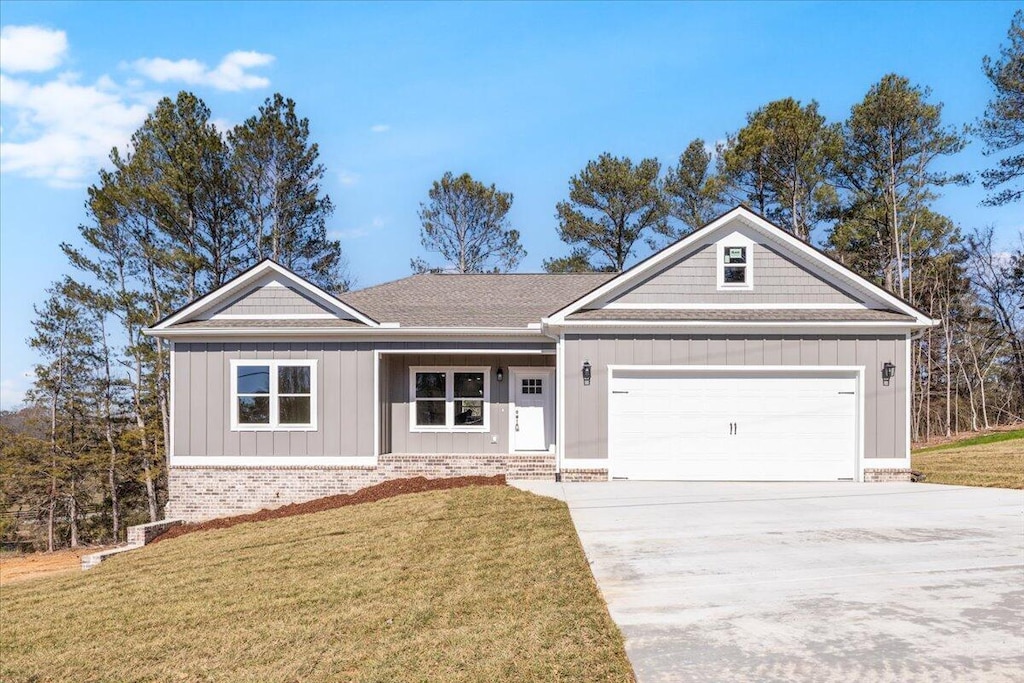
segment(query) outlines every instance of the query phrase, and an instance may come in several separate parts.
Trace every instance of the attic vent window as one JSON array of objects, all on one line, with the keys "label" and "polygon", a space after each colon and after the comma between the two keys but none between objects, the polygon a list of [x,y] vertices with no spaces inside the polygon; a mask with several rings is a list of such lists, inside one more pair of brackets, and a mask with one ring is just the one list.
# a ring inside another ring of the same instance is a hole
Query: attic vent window
[{"label": "attic vent window", "polygon": [[726,241],[718,245],[718,290],[751,290],[753,285],[752,244],[741,241]]}]

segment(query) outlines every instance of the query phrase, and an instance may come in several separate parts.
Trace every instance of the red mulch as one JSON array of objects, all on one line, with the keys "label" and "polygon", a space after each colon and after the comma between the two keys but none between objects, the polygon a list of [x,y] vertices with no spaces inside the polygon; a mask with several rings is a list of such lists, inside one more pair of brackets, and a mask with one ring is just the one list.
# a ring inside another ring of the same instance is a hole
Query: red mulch
[{"label": "red mulch", "polygon": [[243,515],[213,519],[198,523],[183,524],[173,527],[153,540],[150,544],[186,535],[192,532],[226,528],[247,522],[262,521],[324,511],[342,507],[372,502],[405,494],[452,489],[470,486],[500,486],[506,483],[505,475],[489,476],[468,476],[439,479],[429,479],[422,477],[390,480],[361,489],[353,493],[331,496]]}]

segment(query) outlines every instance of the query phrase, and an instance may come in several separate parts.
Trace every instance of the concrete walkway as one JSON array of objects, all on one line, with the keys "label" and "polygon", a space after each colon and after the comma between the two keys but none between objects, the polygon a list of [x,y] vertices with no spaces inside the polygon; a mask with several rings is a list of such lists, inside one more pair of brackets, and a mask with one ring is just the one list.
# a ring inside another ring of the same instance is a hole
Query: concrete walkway
[{"label": "concrete walkway", "polygon": [[1024,681],[1024,491],[917,484],[617,482],[582,484],[515,482],[523,489],[566,500],[598,583],[626,640],[627,651],[641,682],[656,681],[843,681]]}]

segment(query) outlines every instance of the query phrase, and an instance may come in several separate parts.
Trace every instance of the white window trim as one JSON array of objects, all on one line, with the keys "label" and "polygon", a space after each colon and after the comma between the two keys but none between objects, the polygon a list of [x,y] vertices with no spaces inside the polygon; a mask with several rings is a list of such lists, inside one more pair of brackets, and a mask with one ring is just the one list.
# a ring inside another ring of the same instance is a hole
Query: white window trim
[{"label": "white window trim", "polygon": [[[713,244],[716,251],[717,277],[717,291],[752,291],[754,287],[754,259],[755,243],[740,232],[734,232]],[[746,275],[744,283],[725,283],[724,278],[724,272],[726,265],[724,261],[724,250],[731,247],[746,247]]]},{"label": "white window trim", "polygon": [[[318,388],[316,360],[279,360],[257,359],[230,359],[230,368],[231,431],[245,431],[302,432],[317,431]],[[238,393],[237,370],[238,366],[268,366],[270,374],[270,424],[240,424],[238,418]],[[278,367],[310,367],[310,412],[311,422],[307,424],[279,424],[279,416]]]},{"label": "white window trim", "polygon": [[[489,425],[490,409],[490,366],[409,366],[409,416],[410,432],[487,432],[491,429]],[[445,425],[431,426],[416,425],[416,408],[415,379],[418,372],[446,373],[445,392]],[[483,394],[483,425],[469,426],[458,426],[454,424],[454,374],[458,372],[478,372],[483,374],[484,381]]]}]

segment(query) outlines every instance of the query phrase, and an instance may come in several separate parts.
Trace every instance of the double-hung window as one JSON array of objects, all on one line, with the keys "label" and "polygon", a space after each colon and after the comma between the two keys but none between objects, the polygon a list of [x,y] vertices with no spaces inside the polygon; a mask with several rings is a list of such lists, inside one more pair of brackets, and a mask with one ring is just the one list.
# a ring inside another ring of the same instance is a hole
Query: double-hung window
[{"label": "double-hung window", "polygon": [[426,367],[412,367],[410,371],[410,430],[415,431],[488,431],[489,379],[489,367],[442,368]]},{"label": "double-hung window", "polygon": [[230,364],[231,378],[231,400],[232,430],[316,430],[316,360],[232,360]]},{"label": "double-hung window", "polygon": [[718,242],[715,246],[718,256],[717,260],[718,270],[718,290],[753,290],[753,242],[741,235],[734,235]]}]

